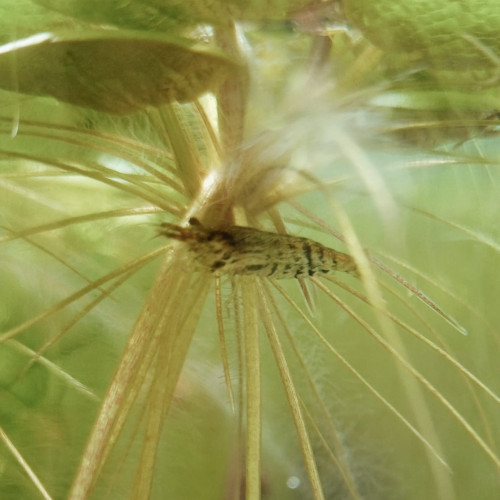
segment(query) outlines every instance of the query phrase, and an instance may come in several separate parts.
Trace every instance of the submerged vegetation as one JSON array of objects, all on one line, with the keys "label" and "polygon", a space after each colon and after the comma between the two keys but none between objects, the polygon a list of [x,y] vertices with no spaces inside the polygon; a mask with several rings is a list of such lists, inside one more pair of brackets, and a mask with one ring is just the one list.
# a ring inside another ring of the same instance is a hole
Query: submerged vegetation
[{"label": "submerged vegetation", "polygon": [[[500,490],[499,266],[498,83],[500,47],[495,45],[500,6],[475,10],[473,1],[413,2],[317,1],[156,1],[8,0],[0,5],[0,498],[262,499],[494,499]],[[203,243],[190,249],[185,240],[197,231],[204,236],[241,234],[243,225],[274,255],[279,242],[295,248],[278,256],[289,260],[297,280],[282,272],[241,274],[210,259],[212,269],[197,266]],[[301,258],[311,272],[311,253],[326,247],[357,270],[345,273],[296,272]]]}]

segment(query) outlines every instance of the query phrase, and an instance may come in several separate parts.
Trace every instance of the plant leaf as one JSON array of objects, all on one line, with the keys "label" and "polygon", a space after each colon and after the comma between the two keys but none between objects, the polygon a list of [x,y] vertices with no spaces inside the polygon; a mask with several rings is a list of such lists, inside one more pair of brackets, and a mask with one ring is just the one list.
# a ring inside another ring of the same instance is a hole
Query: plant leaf
[{"label": "plant leaf", "polygon": [[199,23],[209,23],[215,25],[225,25],[233,19],[244,20],[284,20],[289,17],[289,13],[311,3],[311,0],[268,0],[264,2],[260,0],[135,0],[131,2],[125,2],[121,0],[80,0],[34,0],[37,4],[83,21],[114,26],[129,29],[147,29],[155,31],[165,31],[178,30],[187,25]]},{"label": "plant leaf", "polygon": [[0,3],[0,43],[6,43],[14,38],[23,38],[39,32],[43,30],[47,30],[49,26],[60,29],[75,29],[76,24],[73,19],[63,16],[59,13],[46,9],[30,0],[2,0]]},{"label": "plant leaf", "polygon": [[480,2],[473,0],[421,0],[417,2],[410,0],[384,0],[376,2],[368,0],[346,0],[344,4],[348,18],[356,26],[374,43],[385,50],[394,53],[403,52],[423,56],[426,63],[440,69],[449,68],[462,73],[471,69],[498,69],[499,60],[496,55],[500,49],[499,39],[497,35],[500,24],[500,9],[497,0],[487,0]]},{"label": "plant leaf", "polygon": [[179,31],[187,25],[199,22],[223,22],[229,19],[228,9],[217,0],[204,1],[196,0],[192,1],[172,0],[168,1],[162,0],[135,0],[131,2],[123,2],[123,0],[107,0],[103,2],[99,0],[33,0],[38,4],[57,12],[82,21],[96,24],[119,27],[126,29],[145,29],[160,32],[166,32]]},{"label": "plant leaf", "polygon": [[189,101],[212,89],[231,72],[236,70],[237,65],[221,55],[196,48],[187,40],[169,37],[146,35],[135,32],[101,30],[97,31],[64,35],[45,33],[0,46],[0,88],[38,96],[50,96],[65,102],[112,113],[125,114],[141,109],[149,105],[158,105],[174,101]]}]

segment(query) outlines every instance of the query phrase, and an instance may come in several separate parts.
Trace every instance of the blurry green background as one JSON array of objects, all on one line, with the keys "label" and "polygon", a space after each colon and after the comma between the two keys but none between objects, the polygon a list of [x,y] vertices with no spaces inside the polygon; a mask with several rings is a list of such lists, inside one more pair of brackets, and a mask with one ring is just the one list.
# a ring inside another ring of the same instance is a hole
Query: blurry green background
[{"label": "blurry green background", "polygon": [[[306,2],[270,2],[267,10],[258,2],[157,2],[3,1],[0,7],[0,34],[4,44],[38,32],[82,33],[82,38],[108,26],[118,36],[126,29],[127,47],[136,47],[138,60],[149,47],[143,38],[164,39],[178,60],[187,60],[173,34],[201,43],[211,54],[213,39],[206,24],[240,20],[250,46],[250,73],[254,72],[248,106],[249,144],[261,133],[284,150],[293,168],[310,168],[319,179],[334,183],[327,197],[316,192],[298,197],[306,208],[333,226],[337,224],[328,196],[341,204],[365,246],[429,296],[468,330],[465,337],[405,290],[378,271],[377,277],[394,293],[386,295],[389,311],[441,346],[495,392],[499,393],[499,194],[496,80],[496,46],[485,42],[496,29],[500,7],[490,4],[486,14],[473,10],[478,2],[462,2],[476,22],[461,28],[459,2],[428,3],[426,11],[442,36],[466,41],[450,68],[428,48],[440,48],[434,32],[419,32],[404,43],[395,17],[377,16],[402,2],[370,2],[347,1],[346,12],[351,34],[335,28],[347,21],[335,2],[310,7]],[[52,85],[58,62],[42,50],[37,68],[22,67],[26,88],[17,94],[10,86],[24,55],[0,49],[0,229],[0,325],[2,334],[49,310],[55,303],[115,268],[164,244],[155,237],[154,224],[166,219],[146,196],[184,205],[185,201],[172,187],[151,178],[139,162],[156,166],[165,173],[173,162],[167,135],[148,110],[123,117],[62,102],[61,89]],[[53,498],[66,498],[94,419],[127,338],[161,263],[157,258],[103,298],[97,290],[0,345],[0,499],[42,499],[9,444],[13,444]],[[441,466],[427,456],[424,446],[325,349],[290,306],[276,295],[284,316],[347,451],[363,499],[405,499],[442,498],[432,477]],[[220,359],[214,299],[210,293],[163,432],[152,497],[160,499],[227,499],[236,473],[237,425],[229,410]],[[263,499],[312,499],[276,364],[263,336]],[[317,293],[314,323],[334,347],[402,413],[414,422],[413,398],[393,358],[329,298]],[[434,423],[441,452],[452,471],[447,499],[497,499],[500,489],[500,470],[444,406],[425,390],[423,402]],[[453,366],[402,331],[396,331],[413,366],[425,375],[479,433],[498,456],[500,405],[475,387]],[[130,445],[139,415],[134,414],[94,498],[126,498],[141,435]],[[294,86],[310,66],[311,47],[327,38],[333,42],[324,70],[337,85],[317,99],[298,104]],[[363,179],[334,137],[337,130],[353,137],[393,201],[381,208],[388,200]],[[340,478],[317,438],[312,438],[327,499],[349,498]],[[337,242],[285,205],[281,209],[293,232],[336,247]],[[136,212],[47,229],[10,240],[11,233],[72,217],[117,210]],[[232,66],[218,55],[203,60],[208,69],[188,83],[195,93]],[[229,305],[230,285],[223,281],[224,311],[231,367],[236,367],[235,319]],[[107,111],[135,91],[126,81],[110,81],[104,88],[112,93],[96,100]],[[283,339],[296,385],[313,413],[315,404],[303,371]],[[341,298],[378,329],[374,311],[340,289]],[[46,353],[46,361],[32,361],[33,353],[60,332],[66,332]],[[306,311],[295,281],[281,284]],[[204,137],[192,126],[193,148],[203,150]],[[38,82],[44,73],[52,94],[39,91]],[[197,60],[176,70],[189,76]],[[197,115],[190,104],[183,105],[185,116]],[[72,68],[66,68],[69,81],[79,80]],[[439,20],[456,19],[451,29]],[[148,74],[137,78],[148,89]],[[93,300],[97,301],[89,312],[83,309]],[[146,106],[132,97],[132,106]],[[408,55],[408,43],[417,53]],[[62,169],[61,164],[83,170]]]}]

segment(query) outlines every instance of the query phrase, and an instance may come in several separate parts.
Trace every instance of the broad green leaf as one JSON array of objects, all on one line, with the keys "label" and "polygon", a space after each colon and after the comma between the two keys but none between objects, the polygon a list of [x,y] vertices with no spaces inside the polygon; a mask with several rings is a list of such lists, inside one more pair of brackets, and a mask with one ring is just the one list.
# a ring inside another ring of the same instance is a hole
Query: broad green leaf
[{"label": "broad green leaf", "polygon": [[39,4],[69,16],[88,22],[111,25],[129,29],[145,29],[157,31],[178,30],[189,24],[204,23],[227,25],[232,19],[255,20],[282,20],[287,19],[289,13],[308,4],[311,0],[168,0],[137,0],[126,2],[122,0],[108,0],[104,2],[100,0],[34,0]]},{"label": "broad green leaf", "polygon": [[154,106],[173,101],[189,101],[212,89],[231,72],[237,71],[237,65],[221,55],[194,46],[192,42],[172,37],[143,35],[139,33],[109,30],[77,33],[73,35],[45,33],[0,46],[0,88],[38,96],[50,96],[62,101],[111,113],[124,114],[138,110],[150,105]]},{"label": "broad green leaf", "polygon": [[45,31],[50,28],[67,29],[75,29],[75,21],[56,12],[44,8],[29,0],[0,0],[0,43],[6,43],[11,40],[25,37],[41,31]]},{"label": "broad green leaf", "polygon": [[476,120],[493,115],[500,101],[500,39],[498,35],[500,28],[500,4],[495,0],[477,1],[473,0],[382,0],[375,2],[364,0],[345,0],[346,15],[350,23],[361,31],[369,40],[383,51],[384,67],[388,69],[387,77],[391,80],[391,93],[381,98],[399,108],[418,110],[454,111],[454,116],[427,116],[427,120]]},{"label": "broad green leaf", "polygon": [[138,0],[126,2],[122,0],[108,0],[104,2],[100,0],[33,0],[37,3],[55,11],[85,22],[95,23],[103,25],[114,26],[127,29],[134,29],[160,31],[178,31],[187,25],[199,22],[218,22],[227,21],[228,13],[225,4],[217,0],[172,1]]},{"label": "broad green leaf", "polygon": [[446,68],[466,72],[473,69],[500,69],[500,39],[498,35],[500,28],[500,5],[497,0],[380,0],[375,2],[371,0],[345,0],[344,4],[349,19],[355,25],[374,43],[387,51],[399,53],[411,53],[417,57],[421,56],[428,64],[441,68]]}]

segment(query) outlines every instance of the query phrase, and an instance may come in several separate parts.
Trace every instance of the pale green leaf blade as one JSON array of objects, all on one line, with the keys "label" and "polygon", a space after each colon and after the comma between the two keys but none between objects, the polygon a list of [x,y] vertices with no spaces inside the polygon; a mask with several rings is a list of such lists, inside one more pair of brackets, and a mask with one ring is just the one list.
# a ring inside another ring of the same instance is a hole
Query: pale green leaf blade
[{"label": "pale green leaf blade", "polygon": [[200,22],[217,23],[228,21],[228,9],[218,0],[208,0],[204,1],[194,0],[187,1],[177,0],[164,1],[146,0],[136,0],[132,2],[123,2],[123,0],[107,0],[103,2],[99,0],[33,0],[38,4],[54,11],[74,18],[84,22],[109,26],[113,26],[125,29],[142,29],[156,31],[180,31],[184,26]]},{"label": "pale green leaf blade", "polygon": [[136,0],[132,2],[123,2],[123,0],[108,0],[104,2],[100,0],[34,0],[36,3],[82,21],[114,26],[129,29],[145,29],[157,31],[165,31],[178,30],[187,25],[193,25],[199,23],[208,23],[214,25],[227,25],[231,19],[244,20],[273,20],[277,21],[288,19],[291,13],[312,2],[308,0]]},{"label": "pale green leaf blade", "polygon": [[498,68],[498,62],[493,60],[500,50],[500,40],[497,34],[500,28],[500,4],[495,0],[426,0],[385,0],[374,2],[370,0],[346,0],[344,3],[349,20],[358,28],[374,43],[388,52],[398,53],[408,53],[422,57],[428,64],[442,68],[447,68],[463,72],[473,69]]},{"label": "pale green leaf blade", "polygon": [[23,38],[41,31],[46,30],[50,27],[61,29],[75,29],[75,21],[64,16],[57,12],[46,9],[30,0],[2,0],[0,3],[0,43],[6,43],[11,40],[18,38]]},{"label": "pale green leaf blade", "polygon": [[124,114],[139,110],[150,105],[156,106],[168,102],[193,100],[202,94],[215,88],[220,81],[238,67],[224,56],[194,46],[192,42],[170,37],[147,36],[134,32],[102,30],[91,32],[58,35],[50,33],[41,34],[0,46],[0,88],[38,96],[50,96],[62,101],[111,113]]}]

